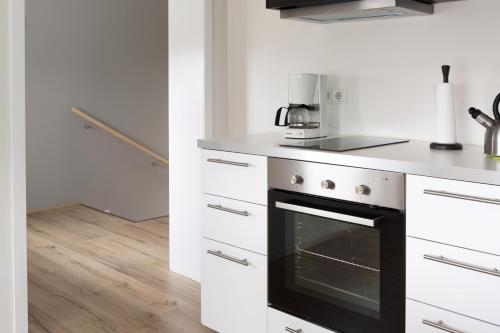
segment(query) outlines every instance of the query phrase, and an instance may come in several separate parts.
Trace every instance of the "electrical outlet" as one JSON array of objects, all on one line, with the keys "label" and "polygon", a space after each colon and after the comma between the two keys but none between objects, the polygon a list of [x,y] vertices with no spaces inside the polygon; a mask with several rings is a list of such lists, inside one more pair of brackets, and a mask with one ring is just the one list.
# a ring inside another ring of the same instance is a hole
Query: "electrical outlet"
[{"label": "electrical outlet", "polygon": [[344,88],[335,88],[333,89],[332,90],[332,97],[333,103],[340,104],[346,104],[347,102],[347,90]]}]

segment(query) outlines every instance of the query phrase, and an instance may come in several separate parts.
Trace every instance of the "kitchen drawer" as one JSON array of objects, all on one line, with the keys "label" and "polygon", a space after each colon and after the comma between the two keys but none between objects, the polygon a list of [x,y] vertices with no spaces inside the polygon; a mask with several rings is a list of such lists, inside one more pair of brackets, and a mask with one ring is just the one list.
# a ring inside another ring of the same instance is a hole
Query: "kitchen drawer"
[{"label": "kitchen drawer", "polygon": [[495,324],[500,325],[500,271],[494,272],[495,267],[500,270],[500,256],[492,255],[408,237],[407,242],[407,297],[424,303],[429,304],[451,311]]},{"label": "kitchen drawer", "polygon": [[476,320],[450,312],[431,306],[410,300],[407,300],[406,305],[406,333],[437,333],[441,332],[466,333],[500,333],[500,327]]},{"label": "kitchen drawer", "polygon": [[267,205],[267,157],[209,150],[202,150],[202,188],[204,193],[222,196],[224,197],[246,201],[263,205]]},{"label": "kitchen drawer", "polygon": [[263,254],[267,254],[267,207],[260,205],[250,203],[211,195],[204,194],[202,199],[203,213],[202,229],[204,237]]},{"label": "kitchen drawer", "polygon": [[267,257],[262,255],[247,251],[204,238],[203,243],[202,268],[202,324],[220,333],[265,333],[267,329]]},{"label": "kitchen drawer", "polygon": [[457,246],[490,253],[500,255],[500,186],[495,186],[415,176],[407,176],[407,235]]},{"label": "kitchen drawer", "polygon": [[295,317],[276,310],[269,307],[268,314],[268,333],[332,333],[333,331],[324,328],[313,324]]}]

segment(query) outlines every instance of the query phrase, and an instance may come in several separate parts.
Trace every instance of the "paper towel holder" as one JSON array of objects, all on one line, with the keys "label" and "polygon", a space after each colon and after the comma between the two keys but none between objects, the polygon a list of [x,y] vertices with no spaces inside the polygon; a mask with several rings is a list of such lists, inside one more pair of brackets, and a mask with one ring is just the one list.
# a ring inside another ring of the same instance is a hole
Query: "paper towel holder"
[{"label": "paper towel holder", "polygon": [[[452,68],[448,65],[444,65],[440,68],[442,68],[443,79],[443,83],[436,86],[436,108],[437,112],[445,112],[452,118],[446,118],[447,120],[451,120],[452,124],[444,124],[448,126],[453,126],[453,130],[450,134],[446,135],[445,143],[433,142],[430,144],[430,148],[434,150],[449,151],[454,151],[463,150],[463,144],[456,142],[449,142],[456,140],[456,129],[454,103],[453,89],[453,85],[449,81],[450,69]],[[447,106],[443,106],[443,101],[448,101],[448,104],[444,103]],[[453,101],[450,103],[449,101]],[[437,93],[440,92],[441,94]]]}]

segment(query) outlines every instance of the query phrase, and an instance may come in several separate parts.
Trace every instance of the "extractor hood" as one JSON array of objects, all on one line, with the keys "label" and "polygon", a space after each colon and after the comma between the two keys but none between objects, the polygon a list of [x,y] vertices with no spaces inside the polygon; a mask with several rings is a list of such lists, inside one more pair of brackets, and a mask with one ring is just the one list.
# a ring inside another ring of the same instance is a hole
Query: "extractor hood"
[{"label": "extractor hood", "polygon": [[401,17],[421,15],[428,15],[433,13],[433,4],[412,0],[356,0],[347,2],[343,1],[324,5],[286,9],[280,11],[282,19],[289,19],[321,24],[351,21]]}]

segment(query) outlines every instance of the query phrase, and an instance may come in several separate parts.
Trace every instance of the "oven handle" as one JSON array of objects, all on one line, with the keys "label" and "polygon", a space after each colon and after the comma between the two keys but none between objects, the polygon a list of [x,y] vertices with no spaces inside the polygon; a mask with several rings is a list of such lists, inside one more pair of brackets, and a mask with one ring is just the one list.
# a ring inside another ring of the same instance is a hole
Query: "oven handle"
[{"label": "oven handle", "polygon": [[374,228],[375,226],[375,220],[348,215],[318,209],[279,202],[276,202],[275,206],[277,208],[300,213],[321,217],[343,221],[350,223],[361,225]]}]

